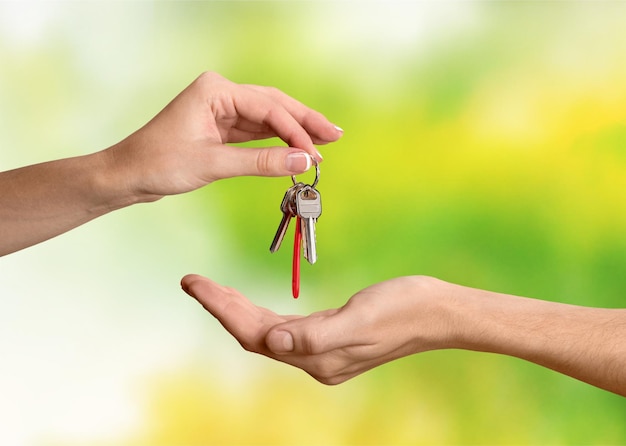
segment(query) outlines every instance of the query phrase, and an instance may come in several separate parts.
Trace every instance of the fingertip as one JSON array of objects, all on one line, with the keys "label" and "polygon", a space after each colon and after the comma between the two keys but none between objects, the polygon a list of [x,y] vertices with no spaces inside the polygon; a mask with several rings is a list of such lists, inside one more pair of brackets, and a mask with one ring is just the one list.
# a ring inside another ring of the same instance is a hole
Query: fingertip
[{"label": "fingertip", "polygon": [[192,283],[202,277],[196,274],[186,274],[181,280],[180,284],[182,289],[188,294],[190,294],[190,288]]},{"label": "fingertip", "polygon": [[316,161],[318,162],[322,162],[323,160],[323,158],[320,152],[316,150],[315,151],[315,155],[313,155]]},{"label": "fingertip", "polygon": [[329,122],[327,122],[323,130],[321,130],[316,134],[310,136],[315,144],[320,144],[324,145],[330,143],[335,142],[343,136],[344,132],[343,128]]},{"label": "fingertip", "polygon": [[331,139],[327,142],[335,142],[341,138],[344,134],[344,129],[334,124],[333,125],[333,131],[331,137]]},{"label": "fingertip", "polygon": [[294,349],[294,340],[292,334],[287,331],[283,330],[274,330],[269,332],[266,338],[266,345],[273,353],[278,354],[284,354],[292,352]]},{"label": "fingertip", "polygon": [[220,285],[205,277],[197,274],[188,274],[181,279],[181,288],[190,296],[204,304],[204,302],[207,298],[207,296],[214,294],[218,290],[223,289]]},{"label": "fingertip", "polygon": [[289,153],[285,159],[285,168],[290,172],[294,174],[304,173],[310,169],[312,165],[312,161],[311,156],[307,153],[303,151]]}]

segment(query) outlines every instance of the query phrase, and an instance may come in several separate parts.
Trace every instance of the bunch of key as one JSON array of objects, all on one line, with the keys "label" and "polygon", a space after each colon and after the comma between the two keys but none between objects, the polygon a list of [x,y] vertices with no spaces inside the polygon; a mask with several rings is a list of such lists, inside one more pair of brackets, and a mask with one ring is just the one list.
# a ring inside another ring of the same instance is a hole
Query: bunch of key
[{"label": "bunch of key", "polygon": [[321,203],[321,195],[315,187],[319,179],[319,165],[315,159],[316,176],[312,185],[299,182],[292,176],[293,185],[286,192],[281,203],[280,208],[283,215],[273,241],[270,247],[270,252],[274,253],[280,248],[291,220],[295,217],[296,221],[294,244],[292,276],[292,293],[294,298],[299,297],[300,269],[300,255],[302,251],[304,257],[310,264],[314,264],[317,260],[316,237],[315,225],[322,212]]}]

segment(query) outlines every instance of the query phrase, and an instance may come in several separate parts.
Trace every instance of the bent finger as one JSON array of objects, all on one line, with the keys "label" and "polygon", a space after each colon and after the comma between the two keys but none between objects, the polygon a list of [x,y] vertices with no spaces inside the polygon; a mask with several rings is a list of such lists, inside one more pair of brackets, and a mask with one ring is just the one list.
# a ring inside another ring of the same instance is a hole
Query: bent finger
[{"label": "bent finger", "polygon": [[301,102],[285,93],[281,90],[273,87],[267,87],[251,85],[246,86],[250,88],[272,97],[274,101],[281,104],[287,111],[308,134],[315,144],[326,144],[338,140],[343,134],[343,130],[329,121],[323,114],[305,105]]}]

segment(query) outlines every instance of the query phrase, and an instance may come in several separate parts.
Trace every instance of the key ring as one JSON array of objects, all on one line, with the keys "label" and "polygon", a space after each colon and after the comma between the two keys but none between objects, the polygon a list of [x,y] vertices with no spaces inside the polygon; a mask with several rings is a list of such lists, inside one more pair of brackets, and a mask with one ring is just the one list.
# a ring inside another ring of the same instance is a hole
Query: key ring
[{"label": "key ring", "polygon": [[[313,184],[310,186],[314,189],[319,180],[320,172],[319,164],[315,157],[311,156],[310,157],[313,161],[314,165],[315,163],[316,175]],[[298,184],[297,183],[295,174],[291,176],[294,185]]]}]

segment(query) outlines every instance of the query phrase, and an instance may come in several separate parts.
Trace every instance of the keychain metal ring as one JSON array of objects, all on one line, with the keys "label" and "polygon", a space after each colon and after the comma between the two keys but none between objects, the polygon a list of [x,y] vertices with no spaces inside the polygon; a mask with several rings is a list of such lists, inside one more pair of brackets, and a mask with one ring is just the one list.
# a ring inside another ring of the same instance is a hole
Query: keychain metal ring
[{"label": "keychain metal ring", "polygon": [[[314,189],[319,180],[320,172],[319,164],[315,157],[311,156],[310,157],[315,165],[316,175],[313,184],[310,186]],[[291,176],[293,184],[296,185],[297,183],[295,174]]]}]

